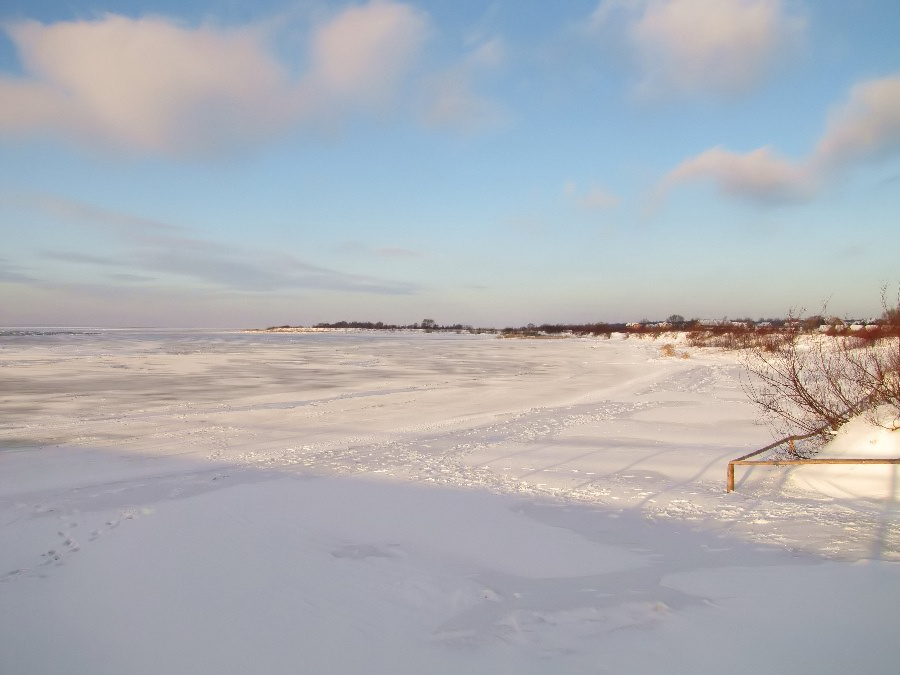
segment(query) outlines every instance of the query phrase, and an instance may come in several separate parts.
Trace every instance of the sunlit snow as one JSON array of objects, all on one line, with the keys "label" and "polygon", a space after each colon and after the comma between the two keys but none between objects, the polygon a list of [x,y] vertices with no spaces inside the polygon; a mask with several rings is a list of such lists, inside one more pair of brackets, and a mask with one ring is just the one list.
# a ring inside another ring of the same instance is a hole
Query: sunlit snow
[{"label": "sunlit snow", "polygon": [[[725,494],[726,462],[773,440],[740,387],[741,368],[732,353],[685,348],[685,358],[663,356],[658,342],[634,338],[530,340],[436,333],[266,334],[84,330],[2,335],[0,354],[0,673],[623,673],[896,672],[900,651],[895,635],[900,585],[900,524],[895,467],[881,467],[861,485],[844,467],[739,467],[735,493]],[[845,430],[835,443],[896,450],[896,433],[863,427]]]}]

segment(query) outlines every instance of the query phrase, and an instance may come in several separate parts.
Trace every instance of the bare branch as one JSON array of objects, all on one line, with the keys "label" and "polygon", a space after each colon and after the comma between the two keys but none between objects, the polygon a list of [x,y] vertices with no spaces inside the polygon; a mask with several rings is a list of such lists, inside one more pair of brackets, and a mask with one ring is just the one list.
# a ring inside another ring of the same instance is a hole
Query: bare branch
[{"label": "bare branch", "polygon": [[824,436],[828,429],[835,430],[854,417],[864,414],[875,424],[892,429],[900,428],[900,295],[896,306],[888,308],[883,291],[884,313],[881,324],[853,332],[845,327],[830,326],[825,332],[806,332],[799,318],[790,315],[787,332],[778,344],[758,341],[748,347],[742,358],[746,373],[741,385],[750,400],[761,409],[764,420],[781,434],[818,433]]}]

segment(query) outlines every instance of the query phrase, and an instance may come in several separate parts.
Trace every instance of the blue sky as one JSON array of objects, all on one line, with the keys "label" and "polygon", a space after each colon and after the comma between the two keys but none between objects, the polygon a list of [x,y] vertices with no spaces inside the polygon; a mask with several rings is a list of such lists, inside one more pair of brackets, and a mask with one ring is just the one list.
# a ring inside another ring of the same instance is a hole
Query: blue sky
[{"label": "blue sky", "polygon": [[882,287],[900,284],[900,4],[893,0],[610,0],[543,2],[366,2],[203,0],[192,2],[7,2],[0,5],[0,325],[200,326],[236,327],[346,320],[458,323],[499,326],[547,322],[629,321],[677,314],[701,318],[782,316],[792,309],[856,316],[878,315]]}]

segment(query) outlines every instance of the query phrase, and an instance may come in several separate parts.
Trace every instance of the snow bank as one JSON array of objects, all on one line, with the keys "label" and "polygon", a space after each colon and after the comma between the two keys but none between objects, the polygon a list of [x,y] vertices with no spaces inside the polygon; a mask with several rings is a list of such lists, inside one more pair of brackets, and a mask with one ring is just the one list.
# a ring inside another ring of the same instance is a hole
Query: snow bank
[{"label": "snow bank", "polygon": [[[838,499],[863,499],[900,502],[900,465],[808,465],[792,470],[791,481],[795,488]],[[874,424],[863,416],[844,425],[815,457],[822,458],[848,459],[852,458],[891,459],[900,458],[900,430],[890,430]]]}]

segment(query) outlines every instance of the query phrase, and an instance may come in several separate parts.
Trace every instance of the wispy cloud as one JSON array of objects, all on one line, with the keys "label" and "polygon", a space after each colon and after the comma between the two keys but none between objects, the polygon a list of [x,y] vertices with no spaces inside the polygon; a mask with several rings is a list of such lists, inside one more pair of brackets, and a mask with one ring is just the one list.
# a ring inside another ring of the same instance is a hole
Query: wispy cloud
[{"label": "wispy cloud", "polygon": [[21,271],[21,267],[11,263],[0,257],[0,283],[30,283],[35,281],[35,279]]},{"label": "wispy cloud", "polygon": [[126,273],[112,273],[107,275],[107,278],[116,281],[129,283],[138,283],[151,282],[155,281],[155,278],[149,276]]},{"label": "wispy cloud", "polygon": [[344,273],[310,264],[291,256],[233,249],[225,250],[219,245],[207,247],[206,242],[194,241],[191,247],[184,247],[181,241],[178,246],[161,246],[132,253],[133,268],[178,276],[233,290],[258,292],[303,289],[359,292],[391,295],[413,293],[418,288],[413,284],[383,280],[368,276]]},{"label": "wispy cloud", "polygon": [[338,271],[306,262],[293,255],[233,246],[196,237],[189,230],[53,196],[30,195],[20,204],[56,217],[65,214],[69,222],[85,227],[103,230],[117,249],[116,254],[102,255],[72,251],[45,250],[41,255],[46,259],[104,268],[119,267],[164,281],[174,278],[182,282],[186,279],[215,288],[254,292],[307,289],[344,291],[392,295],[416,293],[419,289],[416,284]]},{"label": "wispy cloud", "polygon": [[92,254],[50,250],[45,250],[40,252],[42,258],[56,261],[105,267],[112,267],[126,264],[118,258],[100,256]]},{"label": "wispy cloud", "polygon": [[833,110],[823,134],[808,157],[796,162],[777,155],[772,149],[765,147],[741,154],[717,146],[682,162],[665,176],[660,185],[661,195],[680,183],[710,179],[723,194],[757,203],[768,204],[811,199],[832,178],[860,164],[900,154],[900,74],[860,83],[852,89],[846,101]]},{"label": "wispy cloud", "polygon": [[56,195],[44,193],[40,194],[0,192],[0,206],[11,206],[40,212],[62,221],[88,223],[95,227],[100,227],[106,230],[119,233],[142,233],[146,235],[158,233],[170,236],[189,232],[186,228],[155,220],[102,208]]},{"label": "wispy cloud", "polygon": [[635,91],[650,97],[703,93],[728,96],[745,92],[756,86],[805,31],[805,21],[784,11],[781,0],[602,0],[588,21],[590,33],[604,37],[612,30],[623,32],[640,70],[640,82]]},{"label": "wispy cloud", "polygon": [[376,1],[343,10],[313,30],[307,71],[292,77],[292,65],[280,61],[271,46],[273,25],[228,28],[207,24],[192,28],[162,17],[131,18],[110,14],[96,20],[44,24],[34,21],[7,23],[4,27],[20,55],[25,77],[0,76],[0,134],[15,136],[52,133],[86,144],[172,156],[204,156],[220,154],[269,137],[293,125],[331,123],[349,110],[385,106],[412,65],[428,34],[428,17],[413,7],[389,1]]},{"label": "wispy cloud", "polygon": [[507,49],[499,37],[483,41],[458,63],[443,71],[426,78],[423,87],[424,94],[423,119],[428,126],[466,131],[471,131],[495,125],[503,121],[505,114],[497,103],[479,92],[477,87],[478,81],[488,74],[497,70],[507,58]]},{"label": "wispy cloud", "polygon": [[564,192],[565,196],[580,208],[589,211],[611,209],[619,204],[619,198],[598,185],[593,185],[585,192],[580,192],[576,184],[571,182],[564,185]]},{"label": "wispy cloud", "polygon": [[395,259],[407,259],[409,260],[425,258],[426,256],[423,252],[403,247],[389,246],[375,246],[359,241],[345,241],[339,245],[338,251],[345,254],[360,255],[375,257]]},{"label": "wispy cloud", "polygon": [[419,259],[425,257],[423,253],[414,250],[401,247],[381,247],[375,249],[376,254],[384,258],[401,259]]}]

